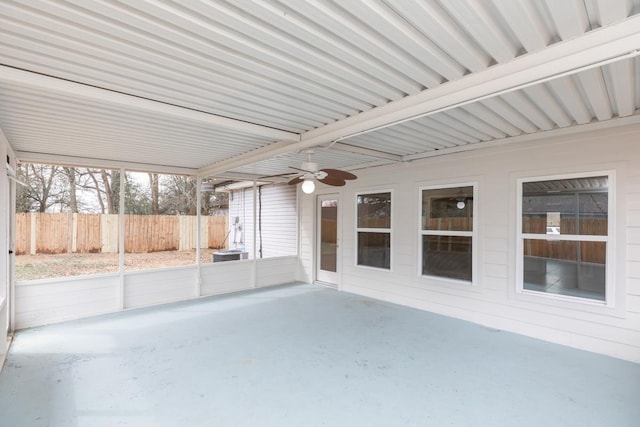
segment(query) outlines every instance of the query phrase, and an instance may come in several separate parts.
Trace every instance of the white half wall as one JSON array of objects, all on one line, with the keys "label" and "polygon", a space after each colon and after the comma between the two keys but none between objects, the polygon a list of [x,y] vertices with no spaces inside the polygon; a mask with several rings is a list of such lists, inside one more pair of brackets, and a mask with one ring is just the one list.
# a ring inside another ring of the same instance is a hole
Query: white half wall
[{"label": "white half wall", "polygon": [[138,308],[225,293],[247,290],[259,287],[283,284],[295,281],[298,267],[298,258],[294,256],[254,260],[232,261],[201,265],[200,270],[201,281],[199,286],[197,265],[127,272],[121,277],[118,273],[32,281],[18,283],[16,287],[16,329],[20,329],[114,312],[120,311],[121,292],[124,309]]},{"label": "white half wall", "polygon": [[83,276],[66,279],[39,280],[27,282],[16,286],[16,329],[20,329],[108,313],[118,311],[118,297],[120,277],[117,273],[112,275],[88,276]]},{"label": "white half wall", "polygon": [[[346,291],[474,322],[488,326],[640,363],[640,125],[604,129],[587,125],[581,133],[561,135],[552,131],[525,142],[425,159],[413,162],[357,171],[358,179],[333,192],[339,191],[342,265],[340,289]],[[594,307],[578,302],[559,301],[543,297],[524,298],[516,290],[516,231],[517,182],[519,178],[589,172],[615,171],[615,187],[609,191],[615,196],[616,208],[609,218],[615,221],[615,258],[610,265],[615,269],[615,293],[611,307]],[[475,201],[478,219],[477,280],[475,286],[422,277],[419,255],[419,187],[425,186],[452,185],[477,182],[478,193]],[[378,190],[392,190],[392,270],[374,269],[356,266],[356,193]],[[300,195],[300,280],[314,281],[314,237],[316,195]]]}]

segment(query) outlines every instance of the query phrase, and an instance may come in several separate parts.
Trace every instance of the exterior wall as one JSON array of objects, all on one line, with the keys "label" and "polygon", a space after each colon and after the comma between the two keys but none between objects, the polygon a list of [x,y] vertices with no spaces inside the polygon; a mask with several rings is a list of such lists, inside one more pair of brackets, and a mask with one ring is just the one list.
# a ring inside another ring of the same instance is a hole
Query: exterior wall
[{"label": "exterior wall", "polygon": [[262,257],[266,258],[297,255],[297,219],[296,186],[287,185],[267,186],[263,186],[261,190],[262,214],[262,225],[261,229],[262,245]]},{"label": "exterior wall", "polygon": [[[258,230],[256,237],[257,244],[256,253],[256,258],[264,258],[297,255],[297,223],[296,186],[282,185],[265,185],[260,188],[260,195],[256,194],[256,203],[261,210],[261,214],[256,216],[256,226]],[[230,230],[228,248],[234,249],[243,247],[249,253],[249,257],[253,258],[253,230],[254,226],[253,213],[254,196],[252,187],[234,191],[230,195],[229,208],[229,224]],[[237,216],[244,230],[242,243],[234,229],[234,223]],[[262,254],[260,254],[260,241],[262,241]],[[234,244],[234,235],[238,244]]]},{"label": "exterior wall", "polygon": [[[535,139],[529,138],[517,143],[416,161],[409,164],[395,165],[358,171],[359,179],[339,190],[341,230],[339,234],[342,262],[340,290],[347,291],[479,323],[493,328],[511,331],[574,347],[640,362],[640,143],[640,125],[604,129],[600,126],[584,126],[585,132]],[[608,190],[615,198],[616,211],[609,214],[615,225],[614,247],[615,257],[611,265],[615,270],[615,295],[610,307],[589,305],[582,303],[516,293],[516,246],[517,182],[518,178],[615,170],[615,188]],[[477,182],[476,212],[479,226],[477,232],[477,283],[473,286],[422,277],[419,268],[419,187],[464,183]],[[392,210],[392,265],[390,271],[356,266],[355,193],[390,189],[393,193]],[[310,281],[314,278],[314,228],[315,196],[300,195],[300,279]],[[336,189],[321,188],[319,192],[336,192]]]},{"label": "exterior wall", "polygon": [[12,265],[8,250],[13,250],[12,242],[14,238],[11,234],[9,225],[12,223],[13,211],[13,198],[11,195],[15,185],[7,178],[7,157],[9,157],[10,165],[15,171],[16,165],[15,156],[11,147],[2,130],[0,130],[0,254],[0,297],[0,369],[2,368],[8,347],[8,342],[7,331],[13,327],[9,324],[10,308],[12,297],[11,285]]}]

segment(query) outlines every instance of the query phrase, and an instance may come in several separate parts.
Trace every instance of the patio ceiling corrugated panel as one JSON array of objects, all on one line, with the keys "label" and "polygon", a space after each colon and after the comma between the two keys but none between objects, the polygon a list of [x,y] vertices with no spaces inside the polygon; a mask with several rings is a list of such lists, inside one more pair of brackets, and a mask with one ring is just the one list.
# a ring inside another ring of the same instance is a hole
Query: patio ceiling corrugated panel
[{"label": "patio ceiling corrugated panel", "polygon": [[[13,70],[43,75],[188,110],[211,115],[212,124],[200,123],[95,99],[76,99],[52,86],[44,91],[0,78],[0,125],[19,155],[96,157],[107,162],[132,162],[180,167],[194,170],[245,156],[265,147],[280,147],[279,138],[251,130],[230,129],[212,120],[218,117],[302,135],[316,134],[342,123],[353,123],[363,114],[461,82],[475,75],[495,72],[521,58],[539,54],[551,47],[577,39],[601,27],[614,26],[640,12],[640,0],[537,1],[459,0],[420,1],[378,0],[340,2],[283,0],[190,2],[137,1],[103,2],[6,0],[0,4],[0,64]],[[640,103],[640,59],[621,61],[341,141],[349,146],[401,156],[411,156],[464,146],[481,146],[483,142],[637,114]],[[231,170],[276,171],[283,153],[275,151],[272,166],[266,165],[264,155],[228,164]],[[368,163],[367,155],[336,151],[324,166],[344,167]]]}]

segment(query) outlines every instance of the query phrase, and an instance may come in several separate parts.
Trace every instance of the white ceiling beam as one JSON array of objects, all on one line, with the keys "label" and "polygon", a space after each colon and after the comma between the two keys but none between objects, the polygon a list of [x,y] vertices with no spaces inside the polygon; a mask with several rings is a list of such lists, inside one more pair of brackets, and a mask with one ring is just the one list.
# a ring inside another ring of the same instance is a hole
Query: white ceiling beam
[{"label": "white ceiling beam", "polygon": [[255,181],[259,185],[262,183],[285,183],[292,179],[292,176],[296,174],[296,171],[292,171],[291,176],[287,177],[279,176],[266,176],[262,175],[245,173],[237,172],[229,172],[213,177],[207,177],[215,184],[221,182],[225,180],[242,181]]},{"label": "white ceiling beam", "polygon": [[27,71],[6,66],[0,64],[0,81],[32,88],[37,88],[49,92],[53,91],[67,95],[84,99],[90,99],[115,105],[119,105],[129,108],[135,108],[145,111],[205,124],[214,127],[229,129],[249,134],[256,135],[276,140],[299,141],[299,134],[272,128],[191,109],[95,87]]},{"label": "white ceiling beam", "polygon": [[485,98],[538,83],[551,78],[637,51],[640,46],[640,14],[622,21],[590,32],[566,41],[560,42],[534,54],[524,55],[504,64],[497,65],[481,72],[468,75],[459,79],[385,105],[304,133],[298,143],[282,145],[275,144],[257,149],[237,157],[201,168],[199,173],[216,174],[292,151],[301,150],[378,129],[382,127],[403,122]]},{"label": "white ceiling beam", "polygon": [[57,155],[46,153],[41,153],[20,151],[16,151],[15,155],[17,160],[21,163],[52,164],[56,165],[78,167],[84,167],[104,169],[118,169],[123,168],[132,171],[140,172],[161,173],[182,175],[195,176],[198,169],[180,167],[159,165],[133,162],[116,161],[108,159],[99,159],[73,156]]}]

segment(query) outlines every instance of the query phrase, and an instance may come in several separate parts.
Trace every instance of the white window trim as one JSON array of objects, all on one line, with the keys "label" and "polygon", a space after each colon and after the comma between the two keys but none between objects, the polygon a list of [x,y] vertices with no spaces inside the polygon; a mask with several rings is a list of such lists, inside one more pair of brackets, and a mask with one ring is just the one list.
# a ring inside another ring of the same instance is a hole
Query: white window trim
[{"label": "white window trim", "polygon": [[[354,262],[356,267],[364,269],[369,269],[377,271],[392,272],[393,270],[393,262],[394,258],[393,253],[394,242],[393,241],[393,223],[395,215],[394,208],[395,207],[393,190],[389,189],[381,189],[379,190],[374,190],[357,192],[355,196],[355,242],[354,249],[355,253]],[[373,194],[379,194],[382,193],[389,193],[391,202],[391,228],[358,228],[358,197],[362,195]],[[358,237],[360,232],[383,233],[388,233],[390,236],[390,256],[389,258],[390,264],[389,268],[377,267],[358,264]]]},{"label": "white window trim", "polygon": [[[615,308],[615,273],[616,268],[615,251],[615,232],[616,228],[615,221],[617,214],[615,209],[616,187],[615,170],[601,170],[575,173],[537,176],[517,179],[516,226],[516,295],[529,296],[546,300],[552,300],[576,303],[587,306],[597,306],[611,308]],[[585,235],[553,235],[526,233],[522,233],[522,189],[524,183],[531,182],[566,179],[595,177],[596,176],[608,176],[608,210],[607,219],[608,223],[607,236]],[[555,241],[569,240],[574,241],[606,242],[605,283],[605,300],[603,301],[580,297],[556,294],[524,289],[523,243],[525,239],[533,239]]]},{"label": "white window trim", "polygon": [[[441,282],[446,283],[476,287],[478,286],[478,254],[479,250],[478,235],[478,184],[477,180],[472,182],[452,183],[437,185],[419,186],[418,191],[418,250],[417,273],[420,278],[424,279],[437,280]],[[424,190],[433,190],[455,188],[460,187],[473,187],[473,225],[471,231],[422,230],[422,207],[423,203],[422,196]],[[447,236],[452,236],[471,237],[472,241],[472,277],[471,281],[456,279],[433,275],[426,275],[422,273],[423,250],[422,235]]]}]

